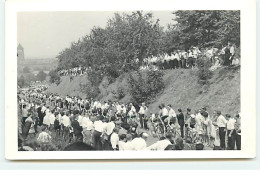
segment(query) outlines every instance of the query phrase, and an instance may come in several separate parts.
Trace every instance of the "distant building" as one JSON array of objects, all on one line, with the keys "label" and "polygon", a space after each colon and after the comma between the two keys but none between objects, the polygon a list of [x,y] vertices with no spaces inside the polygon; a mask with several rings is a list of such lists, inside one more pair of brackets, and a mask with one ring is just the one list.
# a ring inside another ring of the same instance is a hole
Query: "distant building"
[{"label": "distant building", "polygon": [[20,43],[17,48],[17,57],[18,61],[24,61],[25,60],[24,57],[24,49]]}]

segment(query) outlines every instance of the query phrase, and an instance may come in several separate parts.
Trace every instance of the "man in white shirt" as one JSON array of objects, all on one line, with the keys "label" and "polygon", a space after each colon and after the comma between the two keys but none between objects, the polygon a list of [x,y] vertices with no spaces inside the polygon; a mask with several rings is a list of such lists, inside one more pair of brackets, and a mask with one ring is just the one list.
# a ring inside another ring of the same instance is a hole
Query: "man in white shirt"
[{"label": "man in white shirt", "polygon": [[235,138],[236,148],[237,150],[241,150],[241,119],[240,114],[237,114],[235,117],[236,122],[235,125],[236,139]]},{"label": "man in white shirt", "polygon": [[[164,121],[164,123],[166,118],[169,116],[169,114],[167,109],[163,103],[161,106],[162,107],[161,114],[162,117],[161,117],[162,121]],[[166,121],[167,122],[167,121]]]},{"label": "man in white shirt", "polygon": [[51,131],[54,130],[54,124],[55,118],[54,111],[53,109],[50,113],[49,119],[50,123],[50,129]]},{"label": "man in white shirt", "polygon": [[118,150],[119,136],[118,135],[119,129],[118,128],[114,128],[113,132],[110,139],[111,145],[113,150]]},{"label": "man in white shirt", "polygon": [[226,115],[227,119],[227,128],[228,144],[228,150],[234,150],[235,146],[235,139],[236,135],[235,126],[236,120],[234,118],[230,118],[232,117],[228,114]]},{"label": "man in white shirt", "polygon": [[145,128],[146,126],[145,125],[144,116],[145,118],[145,114],[147,107],[146,109],[145,103],[142,103],[141,107],[140,108],[138,113],[139,113],[140,122],[141,124],[141,128]]},{"label": "man in white shirt", "polygon": [[98,116],[98,117],[97,121],[94,122],[94,126],[93,139],[93,145],[96,150],[102,150],[101,136],[102,134],[104,129],[104,125],[102,121],[101,122],[101,117]]},{"label": "man in white shirt", "polygon": [[83,117],[81,121],[81,125],[83,129],[83,142],[89,145],[93,144],[92,143],[92,134],[93,126],[93,122],[90,120],[88,115],[84,115],[87,117]]},{"label": "man in white shirt", "polygon": [[230,48],[230,54],[229,61],[230,59],[230,64],[232,64],[233,58],[234,60],[235,52],[235,44],[232,44]]},{"label": "man in white shirt", "polygon": [[69,117],[67,116],[70,115],[68,111],[66,114],[63,112],[62,111],[61,124],[63,129],[63,133],[64,137],[67,137],[69,134],[69,127],[71,126],[71,122]]},{"label": "man in white shirt", "polygon": [[223,149],[227,148],[226,147],[225,142],[226,131],[226,127],[227,121],[223,115],[222,116],[220,111],[217,111],[217,124],[219,128],[220,143],[220,147]]},{"label": "man in white shirt", "polygon": [[[168,114],[168,121],[171,125],[171,122],[173,122],[175,117],[175,120],[177,116],[174,110],[173,110],[171,105],[169,105],[167,106],[169,111]],[[167,111],[163,112],[166,113],[166,112]]]},{"label": "man in white shirt", "polygon": [[46,125],[47,129],[49,129],[50,125],[50,113],[46,113],[46,114],[43,119],[43,124]]},{"label": "man in white shirt", "polygon": [[112,133],[115,128],[115,126],[114,119],[111,119],[111,121],[105,124],[107,125],[104,125],[104,130],[102,135],[103,135],[104,142],[103,145],[103,149],[105,150],[109,150],[111,149],[110,144],[110,143],[109,139]]}]

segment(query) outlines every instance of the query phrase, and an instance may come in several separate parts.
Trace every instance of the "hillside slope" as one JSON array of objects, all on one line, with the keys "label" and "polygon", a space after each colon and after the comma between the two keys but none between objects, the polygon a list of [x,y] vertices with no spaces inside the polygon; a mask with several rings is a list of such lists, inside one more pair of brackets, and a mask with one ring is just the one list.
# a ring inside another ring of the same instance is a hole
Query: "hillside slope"
[{"label": "hillside slope", "polygon": [[[158,112],[158,105],[164,103],[165,105],[171,104],[176,111],[179,107],[185,111],[187,107],[193,110],[198,109],[204,106],[207,106],[209,111],[218,110],[222,111],[224,113],[228,113],[233,114],[240,111],[240,67],[223,67],[213,72],[213,77],[212,77],[208,86],[199,84],[196,75],[196,71],[188,69],[166,70],[164,77],[165,89],[153,100],[149,106],[150,112]],[[102,101],[106,101],[108,100],[124,102],[124,103],[131,102],[131,96],[128,90],[127,77],[128,73],[118,77],[114,83],[110,84],[106,78],[103,79],[99,87],[100,91],[100,94],[97,98]],[[59,94],[63,96],[69,94],[75,96],[86,97],[80,86],[87,83],[87,76],[77,76],[71,82],[69,77],[62,77],[61,83],[57,86],[52,84],[47,91],[48,92]],[[117,95],[122,91],[123,91],[123,95]]]}]

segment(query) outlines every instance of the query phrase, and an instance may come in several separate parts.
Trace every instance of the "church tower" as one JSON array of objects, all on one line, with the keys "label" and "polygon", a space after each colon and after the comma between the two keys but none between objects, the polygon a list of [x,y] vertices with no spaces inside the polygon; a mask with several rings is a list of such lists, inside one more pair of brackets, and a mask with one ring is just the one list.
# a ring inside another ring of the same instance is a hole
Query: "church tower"
[{"label": "church tower", "polygon": [[24,61],[24,49],[20,43],[17,48],[17,55],[18,63],[20,61]]}]

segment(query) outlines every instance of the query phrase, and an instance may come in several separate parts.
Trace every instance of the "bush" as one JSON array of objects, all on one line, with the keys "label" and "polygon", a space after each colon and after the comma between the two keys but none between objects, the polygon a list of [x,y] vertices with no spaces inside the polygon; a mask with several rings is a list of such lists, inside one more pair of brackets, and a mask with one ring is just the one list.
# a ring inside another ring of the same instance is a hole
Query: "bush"
[{"label": "bush", "polygon": [[207,84],[209,79],[212,77],[212,71],[209,70],[210,66],[211,68],[211,63],[209,59],[205,56],[201,56],[203,57],[198,58],[196,62],[198,69],[197,76],[198,74],[198,82],[204,85],[205,84]]},{"label": "bush", "polygon": [[125,98],[126,92],[123,86],[121,85],[119,85],[117,89],[117,96],[119,100],[123,98],[124,96]]},{"label": "bush", "polygon": [[130,85],[130,94],[131,94],[134,101],[138,103],[147,102],[151,101],[157,94],[163,90],[165,86],[163,80],[163,72],[161,71],[146,71],[144,72],[137,72],[129,75],[128,81]]},{"label": "bush", "polygon": [[61,81],[59,74],[56,72],[58,71],[52,70],[49,72],[50,80],[51,83],[56,83],[58,86],[60,83],[60,79]]},{"label": "bush", "polygon": [[87,98],[96,98],[100,93],[100,89],[96,86],[94,84],[93,86],[91,82],[87,82],[84,84],[80,84],[80,88],[81,92],[85,93]]}]

